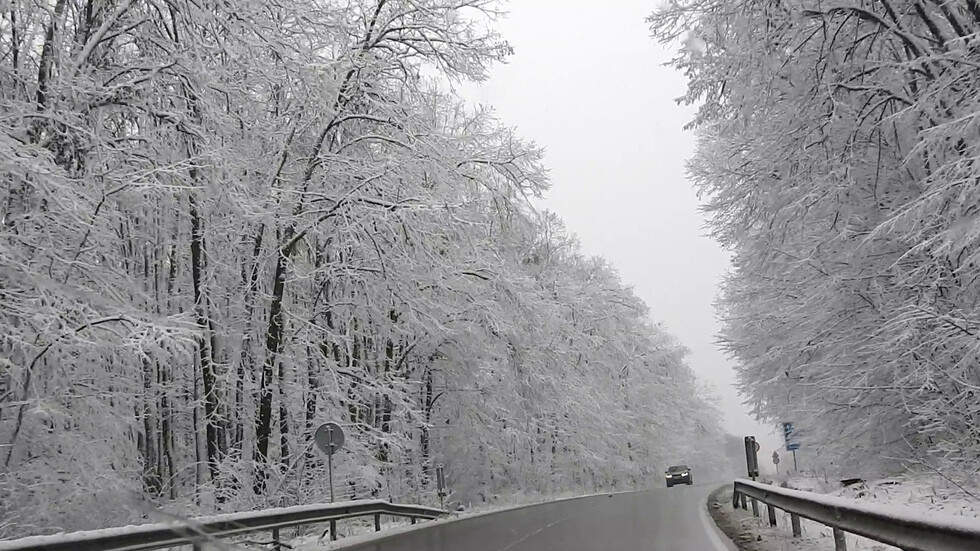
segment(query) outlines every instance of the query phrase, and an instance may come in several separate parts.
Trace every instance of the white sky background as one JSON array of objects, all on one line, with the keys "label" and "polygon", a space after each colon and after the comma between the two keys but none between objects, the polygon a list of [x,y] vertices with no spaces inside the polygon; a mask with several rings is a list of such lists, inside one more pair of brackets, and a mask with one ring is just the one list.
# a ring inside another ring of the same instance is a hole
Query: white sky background
[{"label": "white sky background", "polygon": [[651,308],[653,319],[661,321],[690,349],[689,364],[720,395],[725,429],[737,435],[755,434],[763,445],[760,463],[771,468],[768,458],[781,439],[772,434],[772,427],[759,425],[748,414],[735,390],[732,364],[713,344],[719,327],[712,307],[718,284],[728,265],[728,254],[705,235],[696,193],[684,176],[684,162],[694,151],[694,135],[681,129],[693,116],[694,109],[673,102],[686,89],[683,75],[662,65],[672,54],[652,39],[644,19],[656,8],[658,0],[510,0],[507,17],[496,26],[516,51],[507,64],[494,69],[489,81],[476,88],[466,88],[464,96],[475,102],[492,105],[504,124],[517,127],[519,135],[544,147],[553,185],[541,206],[559,214],[581,241],[585,254],[603,256],[616,266],[622,277]]}]

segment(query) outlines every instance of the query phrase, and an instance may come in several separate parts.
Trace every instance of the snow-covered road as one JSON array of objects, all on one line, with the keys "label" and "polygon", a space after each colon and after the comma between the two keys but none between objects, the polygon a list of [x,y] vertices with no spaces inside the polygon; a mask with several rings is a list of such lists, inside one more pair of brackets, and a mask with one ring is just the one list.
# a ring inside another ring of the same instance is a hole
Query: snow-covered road
[{"label": "snow-covered road", "polygon": [[727,551],[735,549],[717,530],[706,514],[705,502],[714,485],[655,489],[647,491],[604,495],[549,503],[470,517],[456,521],[437,523],[393,536],[341,547],[346,551],[443,551],[458,550],[479,551]]}]

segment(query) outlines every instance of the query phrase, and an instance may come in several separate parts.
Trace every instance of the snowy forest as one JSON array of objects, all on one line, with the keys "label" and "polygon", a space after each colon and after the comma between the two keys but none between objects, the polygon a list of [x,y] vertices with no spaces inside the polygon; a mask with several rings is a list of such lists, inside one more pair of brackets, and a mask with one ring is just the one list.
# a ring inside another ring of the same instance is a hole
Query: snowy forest
[{"label": "snowy forest", "polygon": [[980,460],[980,339],[980,136],[980,4],[975,0],[762,0],[672,0],[648,18],[656,38],[684,42],[672,65],[685,73],[690,87],[681,101],[697,105],[698,150],[688,169],[704,200],[712,235],[733,252],[734,264],[718,302],[723,320],[722,344],[738,362],[739,384],[758,416],[773,422],[795,421],[807,456],[831,472],[873,475],[915,467],[975,477]]},{"label": "snowy forest", "polygon": [[668,334],[606,261],[584,255],[558,216],[532,207],[550,185],[541,150],[495,119],[490,109],[462,102],[455,84],[483,80],[512,50],[492,27],[502,8],[491,0],[18,0],[2,3],[0,38],[0,537],[152,521],[157,508],[188,514],[327,501],[326,460],[314,447],[311,433],[326,420],[343,426],[348,442],[334,461],[338,500],[379,497],[435,505],[434,465],[444,463],[453,500],[478,503],[503,495],[632,488],[660,484],[665,461],[693,457],[703,444],[721,438],[720,413],[685,361],[685,349]]}]

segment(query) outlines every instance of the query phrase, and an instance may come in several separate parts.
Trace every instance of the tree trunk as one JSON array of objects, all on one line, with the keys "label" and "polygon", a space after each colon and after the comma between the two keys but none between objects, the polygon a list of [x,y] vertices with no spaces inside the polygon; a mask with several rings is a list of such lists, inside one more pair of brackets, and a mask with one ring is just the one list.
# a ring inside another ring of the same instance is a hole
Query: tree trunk
[{"label": "tree trunk", "polygon": [[432,411],[434,399],[433,394],[433,387],[432,372],[429,366],[424,366],[424,392],[423,409],[424,421],[421,428],[420,450],[421,454],[422,470],[423,478],[422,482],[424,486],[428,486],[431,475],[431,462],[430,437],[429,428],[431,421]]},{"label": "tree trunk", "polygon": [[162,480],[159,468],[160,464],[157,448],[156,416],[153,411],[153,405],[156,401],[153,382],[157,379],[154,371],[154,363],[147,358],[143,360],[143,375],[144,391],[141,415],[143,423],[144,436],[143,457],[143,475],[144,491],[151,496],[159,496],[162,491]]},{"label": "tree trunk", "polygon": [[160,444],[161,462],[160,471],[166,473],[164,484],[169,490],[169,495],[172,500],[177,498],[177,486],[174,482],[175,470],[172,449],[173,451],[172,417],[173,413],[170,404],[167,387],[167,367],[158,365],[158,372],[161,390],[160,397],[160,418],[161,422],[160,433]]},{"label": "tree trunk", "polygon": [[52,71],[54,52],[54,42],[59,29],[64,12],[66,0],[57,0],[53,12],[51,21],[47,28],[44,41],[39,65],[37,81],[36,98],[37,106],[38,110],[43,110],[47,105],[48,82]]},{"label": "tree trunk", "polygon": [[280,444],[280,464],[284,470],[288,470],[290,459],[289,432],[288,398],[286,390],[285,371],[285,367],[284,362],[280,361],[278,367],[279,414]]},{"label": "tree trunk", "polygon": [[[188,197],[192,229],[190,245],[192,268],[193,291],[198,328],[201,333],[198,339],[198,347],[201,379],[203,390],[206,455],[209,473],[212,480],[216,480],[218,475],[219,435],[220,425],[218,417],[218,399],[216,375],[214,371],[212,325],[208,312],[208,300],[203,283],[205,244],[203,234],[203,222],[193,192]],[[191,181],[198,181],[197,168],[191,168]]]},{"label": "tree trunk", "polygon": [[[169,366],[163,365],[159,371],[161,394],[160,400],[161,428],[161,453],[165,457],[167,477],[166,482],[169,487],[171,499],[177,499],[176,468],[173,456],[174,444],[173,424],[174,414],[167,383],[173,379]],[[175,223],[168,253],[169,269],[166,282],[167,309],[169,314],[175,310],[175,304],[171,301],[175,297],[174,291],[178,270],[178,261],[177,248],[178,238],[177,227]],[[169,358],[174,359],[171,353]],[[194,427],[196,431],[196,419]]]},{"label": "tree trunk", "polygon": [[[160,413],[158,397],[159,391],[159,363],[147,357],[143,359],[143,377],[144,391],[142,412],[143,426],[146,443],[144,458],[144,491],[151,496],[161,496],[163,489],[163,475],[159,428]],[[162,314],[160,266],[160,247],[144,248],[142,253],[143,261],[143,280],[148,284],[152,299],[152,306],[148,305],[157,315]],[[158,216],[150,219],[157,242],[159,242],[161,222]],[[91,1],[86,9],[91,11]]]},{"label": "tree trunk", "polygon": [[[268,453],[272,424],[272,409],[274,369],[282,347],[283,328],[282,309],[285,287],[285,281],[288,259],[293,247],[280,248],[275,269],[273,291],[270,304],[269,323],[266,332],[266,358],[262,369],[259,392],[259,404],[256,420],[256,434],[254,455],[255,471],[254,490],[256,494],[264,493],[268,471]],[[285,239],[281,242],[289,243],[293,234],[293,227],[287,227]]]},{"label": "tree trunk", "polygon": [[203,462],[200,423],[199,407],[198,402],[200,394],[199,372],[196,368],[191,375],[193,379],[193,392],[189,402],[192,412],[192,427],[194,436],[195,460],[194,466],[195,478],[195,504],[200,506],[200,490],[203,485],[204,479],[202,466]]},{"label": "tree trunk", "polygon": [[241,347],[241,356],[237,371],[237,375],[235,395],[236,423],[232,446],[240,455],[244,449],[244,427],[245,423],[244,382],[247,370],[250,371],[253,364],[252,345],[252,323],[258,286],[259,268],[259,256],[261,252],[265,228],[265,224],[260,224],[256,231],[253,243],[251,263],[247,273],[243,273],[243,281],[246,285],[244,300],[245,304],[245,325]]},{"label": "tree trunk", "polygon": [[[314,426],[317,409],[317,395],[319,387],[319,382],[316,371],[316,366],[312,349],[307,346],[307,391],[305,413],[305,445],[306,455],[305,459],[308,467],[315,466],[315,453],[311,444],[315,430]],[[321,353],[326,351],[321,348]]]},{"label": "tree trunk", "polygon": [[[385,350],[385,357],[383,363],[382,385],[385,390],[382,394],[381,401],[380,428],[383,435],[390,434],[391,430],[392,411],[393,407],[390,392],[392,385],[390,378],[392,375],[390,372],[394,363],[394,342],[390,337],[386,339]],[[379,460],[383,463],[390,463],[390,445],[386,437],[381,443]],[[393,311],[390,314],[390,318],[393,322],[398,318]]]}]

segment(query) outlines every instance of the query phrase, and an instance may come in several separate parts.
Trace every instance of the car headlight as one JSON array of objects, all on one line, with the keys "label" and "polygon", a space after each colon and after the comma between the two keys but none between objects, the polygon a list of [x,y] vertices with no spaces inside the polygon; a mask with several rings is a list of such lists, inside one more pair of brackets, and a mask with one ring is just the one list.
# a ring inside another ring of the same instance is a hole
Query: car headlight
[{"label": "car headlight", "polygon": [[687,476],[690,474],[687,472],[685,472],[680,475],[682,476]]},{"label": "car headlight", "polygon": [[672,478],[672,475],[670,474],[666,474],[666,478]]}]

